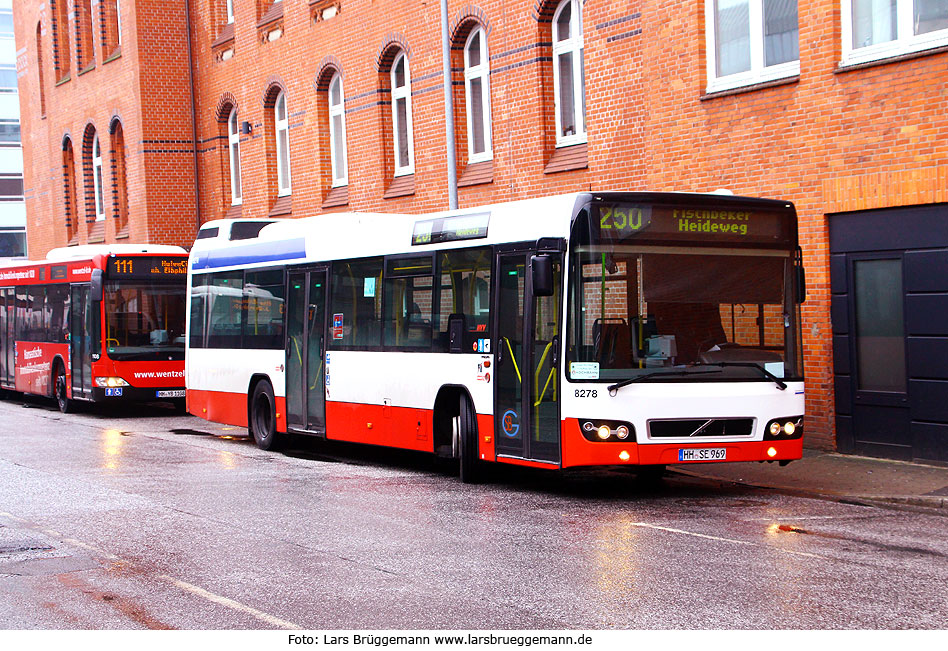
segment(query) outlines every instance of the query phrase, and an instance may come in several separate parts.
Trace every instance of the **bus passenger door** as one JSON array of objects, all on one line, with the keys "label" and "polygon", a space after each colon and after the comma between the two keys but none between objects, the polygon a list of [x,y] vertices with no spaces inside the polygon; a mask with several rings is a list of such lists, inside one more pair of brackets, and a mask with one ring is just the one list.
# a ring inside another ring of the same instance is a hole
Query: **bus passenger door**
[{"label": "bus passenger door", "polygon": [[498,260],[496,325],[497,339],[495,343],[495,445],[498,455],[558,464],[560,460],[559,369],[560,316],[562,311],[561,290],[561,255],[554,253],[554,296],[534,297],[529,270],[531,252],[500,253]]},{"label": "bus passenger door", "polygon": [[90,286],[71,286],[70,319],[71,383],[73,397],[91,397],[92,389],[92,382],[91,355],[93,348],[91,338],[96,330],[93,326],[93,319],[99,318],[98,311],[93,309],[97,305],[91,301]]},{"label": "bus passenger door", "polygon": [[287,424],[294,429],[325,434],[325,333],[326,269],[289,273],[287,296],[286,369]]},{"label": "bus passenger door", "polygon": [[0,290],[0,384],[12,387],[14,383],[14,334],[15,290],[11,288]]}]

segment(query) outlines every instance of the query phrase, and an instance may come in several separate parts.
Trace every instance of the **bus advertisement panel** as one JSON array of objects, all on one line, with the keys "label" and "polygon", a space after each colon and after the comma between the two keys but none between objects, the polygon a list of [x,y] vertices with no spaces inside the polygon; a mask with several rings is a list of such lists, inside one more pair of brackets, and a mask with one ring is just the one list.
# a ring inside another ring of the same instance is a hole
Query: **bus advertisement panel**
[{"label": "bus advertisement panel", "polygon": [[658,475],[666,464],[731,461],[790,461],[802,455],[804,393],[800,322],[804,285],[794,206],[786,202],[712,194],[611,192],[537,198],[433,215],[336,214],[269,224],[250,238],[229,238],[236,221],[206,223],[190,255],[187,377],[189,412],[211,420],[247,427],[261,448],[274,448],[286,432],[424,451],[459,460],[462,480],[473,481],[483,461],[553,469],[586,466],[632,466]]}]

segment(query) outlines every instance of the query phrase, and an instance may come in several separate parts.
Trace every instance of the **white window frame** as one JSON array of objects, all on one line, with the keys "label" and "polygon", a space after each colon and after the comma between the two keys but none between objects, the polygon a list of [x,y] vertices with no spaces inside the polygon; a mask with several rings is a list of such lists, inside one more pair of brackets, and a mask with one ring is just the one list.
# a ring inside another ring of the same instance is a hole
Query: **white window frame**
[{"label": "white window frame", "polygon": [[[468,37],[464,47],[464,71],[469,163],[473,163],[491,160],[493,156],[492,151],[492,121],[490,101],[490,86],[489,79],[490,75],[488,50],[485,32],[481,26],[476,26]],[[481,81],[482,105],[483,111],[482,115],[485,151],[481,152],[474,152],[474,118],[472,110],[472,83],[475,79]],[[473,67],[470,63],[470,57],[471,45],[476,35],[480,35],[479,42],[480,64]]]},{"label": "white window frame", "polygon": [[98,133],[95,133],[93,143],[93,156],[92,160],[93,182],[95,209],[95,222],[105,221],[105,206],[103,182],[103,164],[100,143]]},{"label": "white window frame", "polygon": [[[340,73],[336,72],[330,82],[327,93],[330,141],[330,158],[332,174],[332,187],[340,187],[348,185],[348,164],[346,130],[344,89]],[[342,153],[341,170],[337,169],[336,152],[337,139],[341,139],[341,149]],[[333,88],[337,83],[339,88],[339,104],[333,104]],[[341,125],[341,133],[337,134],[334,126],[336,117],[340,117]]]},{"label": "white window frame", "polygon": [[237,118],[237,108],[233,107],[228,118],[228,149],[230,176],[231,197],[232,197],[231,205],[238,205],[242,204],[242,191],[240,161],[240,137],[239,124]]},{"label": "white window frame", "polygon": [[[390,70],[393,148],[395,177],[414,174],[413,127],[411,93],[411,83],[409,62],[405,51],[400,51],[394,59]],[[397,105],[398,99],[405,99],[406,107],[408,164],[404,166],[399,165],[399,127]],[[396,87],[395,72],[400,60],[404,60],[404,72],[405,82],[403,87]]]},{"label": "white window frame", "polygon": [[840,63],[842,67],[875,61],[948,45],[948,29],[939,30],[919,35],[914,35],[914,0],[896,0],[896,39],[859,48],[853,48],[853,0],[841,0],[841,33],[842,57]]},{"label": "white window frame", "polygon": [[[765,67],[763,0],[748,0],[750,51],[750,70],[720,77],[716,76],[717,59],[716,44],[715,0],[705,0],[705,19],[707,47],[707,75],[708,81],[706,92],[710,93],[793,77],[800,74],[800,59]],[[799,0],[798,1],[798,29],[799,27]]]},{"label": "white window frame", "polygon": [[[554,106],[556,134],[556,147],[563,147],[587,142],[587,135],[585,111],[585,97],[583,61],[584,44],[582,14],[582,0],[563,0],[555,11],[551,27],[551,33],[553,44]],[[558,60],[559,56],[567,53],[572,53],[573,110],[576,133],[568,135],[562,135],[560,97],[560,76]],[[567,6],[571,6],[569,30],[569,38],[557,42],[557,25],[559,17]]]},{"label": "white window frame", "polygon": [[[275,137],[276,143],[278,190],[278,196],[287,196],[291,194],[291,168],[290,164],[289,115],[285,92],[281,90],[274,103]],[[286,140],[285,151],[281,141],[281,132],[286,132]],[[281,101],[283,105],[283,112],[285,117],[283,120],[279,119],[280,112],[279,108]],[[284,178],[282,161],[285,159],[286,174]]]},{"label": "white window frame", "polygon": [[120,7],[120,0],[115,0],[114,4],[116,16],[116,29],[117,45],[121,47],[122,41],[122,19]]},{"label": "white window frame", "polygon": [[227,24],[232,24],[234,21],[234,11],[233,0],[226,0],[225,4],[226,6]]}]

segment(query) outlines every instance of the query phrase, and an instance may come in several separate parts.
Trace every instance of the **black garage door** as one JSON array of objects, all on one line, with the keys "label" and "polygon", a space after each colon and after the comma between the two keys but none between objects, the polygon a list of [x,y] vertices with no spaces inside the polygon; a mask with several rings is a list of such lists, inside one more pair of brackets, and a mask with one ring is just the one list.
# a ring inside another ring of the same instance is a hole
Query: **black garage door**
[{"label": "black garage door", "polygon": [[837,437],[840,452],[907,460],[948,461],[948,204],[838,214],[829,216],[831,263],[832,317]]}]

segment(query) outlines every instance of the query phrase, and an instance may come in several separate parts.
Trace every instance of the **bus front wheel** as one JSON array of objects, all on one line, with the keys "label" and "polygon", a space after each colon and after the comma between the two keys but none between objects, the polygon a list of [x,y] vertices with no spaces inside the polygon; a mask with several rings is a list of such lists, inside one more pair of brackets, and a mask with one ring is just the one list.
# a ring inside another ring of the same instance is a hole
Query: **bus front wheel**
[{"label": "bus front wheel", "polygon": [[53,382],[53,388],[54,396],[57,402],[59,410],[64,414],[73,412],[75,409],[75,405],[74,401],[68,398],[68,390],[64,366],[58,362],[55,367]]},{"label": "bus front wheel", "polygon": [[280,440],[276,428],[276,417],[274,393],[269,381],[263,380],[256,384],[252,393],[250,413],[250,431],[258,447],[264,450],[274,450],[278,448]]},{"label": "bus front wheel", "polygon": [[480,480],[476,418],[473,406],[469,397],[462,395],[458,420],[458,454],[460,462],[460,478],[463,483],[476,483]]}]

